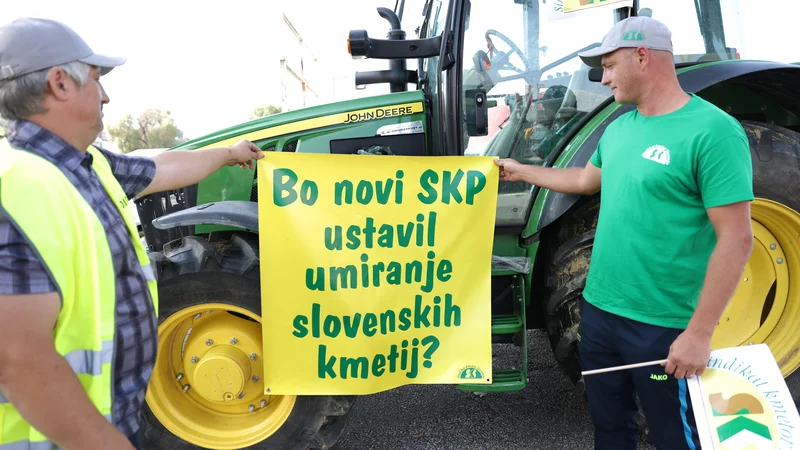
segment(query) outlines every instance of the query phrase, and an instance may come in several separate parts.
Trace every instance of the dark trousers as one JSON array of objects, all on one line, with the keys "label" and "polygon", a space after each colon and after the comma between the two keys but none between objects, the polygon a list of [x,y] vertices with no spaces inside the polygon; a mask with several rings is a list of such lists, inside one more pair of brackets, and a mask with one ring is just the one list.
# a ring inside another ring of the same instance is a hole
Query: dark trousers
[{"label": "dark trousers", "polygon": [[130,436],[128,438],[134,448],[138,450],[143,450],[143,436],[144,426],[142,425],[137,432]]},{"label": "dark trousers", "polygon": [[[650,430],[650,439],[660,450],[701,449],[685,378],[678,381],[674,376],[667,376],[661,364],[645,367],[584,376],[590,414],[595,430],[595,450],[637,450],[638,428],[635,418],[638,410],[634,395],[637,393]],[[583,300],[579,333],[579,353],[583,371],[664,359],[668,356],[670,346],[683,330],[659,327],[631,320],[603,311]]]}]

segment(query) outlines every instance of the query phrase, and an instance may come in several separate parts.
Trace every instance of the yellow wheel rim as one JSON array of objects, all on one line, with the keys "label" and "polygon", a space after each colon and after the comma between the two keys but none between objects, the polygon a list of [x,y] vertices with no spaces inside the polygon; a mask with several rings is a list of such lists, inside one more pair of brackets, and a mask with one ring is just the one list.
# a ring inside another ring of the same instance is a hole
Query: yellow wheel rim
[{"label": "yellow wheel rim", "polygon": [[150,409],[165,428],[183,440],[202,447],[220,449],[237,449],[258,443],[275,433],[284,423],[292,411],[296,400],[296,396],[270,396],[264,392],[263,377],[261,327],[260,317],[245,309],[223,304],[205,304],[180,310],[163,321],[159,328],[159,341],[158,356],[146,398]]},{"label": "yellow wheel rim", "polygon": [[800,327],[800,214],[792,209],[774,201],[758,198],[751,204],[751,211],[754,240],[753,250],[735,294],[722,316],[712,340],[712,348],[719,348],[766,343],[770,348],[781,369],[783,376],[787,377],[800,367],[800,335],[797,331]]}]

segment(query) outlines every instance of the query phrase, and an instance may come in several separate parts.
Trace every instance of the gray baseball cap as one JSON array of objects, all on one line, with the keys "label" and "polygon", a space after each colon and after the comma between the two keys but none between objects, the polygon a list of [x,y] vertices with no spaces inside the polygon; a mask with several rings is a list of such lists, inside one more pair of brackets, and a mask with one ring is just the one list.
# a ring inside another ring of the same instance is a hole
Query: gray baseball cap
[{"label": "gray baseball cap", "polygon": [[125,63],[126,59],[95,54],[82,38],[69,27],[57,21],[38,18],[21,18],[0,27],[0,80],[9,80],[33,72],[54,66],[77,61],[96,66],[100,69],[103,76],[115,67]]},{"label": "gray baseball cap", "polygon": [[615,24],[605,37],[600,47],[594,48],[579,54],[584,63],[591,67],[601,67],[602,56],[613,52],[621,48],[634,48],[643,47],[655,50],[673,51],[671,31],[661,22],[649,17],[638,16],[625,19]]}]

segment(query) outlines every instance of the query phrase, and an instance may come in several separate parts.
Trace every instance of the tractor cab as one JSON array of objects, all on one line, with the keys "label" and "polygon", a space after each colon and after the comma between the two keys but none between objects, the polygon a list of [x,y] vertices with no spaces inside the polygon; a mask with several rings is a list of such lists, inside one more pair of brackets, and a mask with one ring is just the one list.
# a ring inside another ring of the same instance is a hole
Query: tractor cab
[{"label": "tractor cab", "polygon": [[[613,100],[610,88],[601,84],[602,71],[587,67],[577,55],[581,52],[599,46],[605,34],[616,22],[632,15],[647,15],[663,21],[675,31],[676,63],[684,65],[739,58],[737,50],[727,46],[723,26],[723,3],[728,17],[738,13],[735,5],[724,0],[693,1],[629,0],[503,0],[425,1],[416,39],[410,39],[399,27],[403,14],[413,14],[400,0],[394,12],[380,7],[378,12],[391,23],[387,40],[371,38],[362,30],[350,32],[349,47],[353,58],[381,58],[391,60],[389,71],[356,73],[355,84],[390,83],[392,92],[405,91],[412,81],[423,93],[430,110],[430,132],[426,138],[429,155],[476,155],[510,158],[530,165],[552,165],[576,133],[586,125],[597,108],[608,106]],[[536,188],[521,182],[505,182],[501,184],[496,225],[521,229],[528,221]],[[406,61],[417,59],[418,71],[406,70]],[[697,17],[696,21],[687,22],[687,17]]]}]

